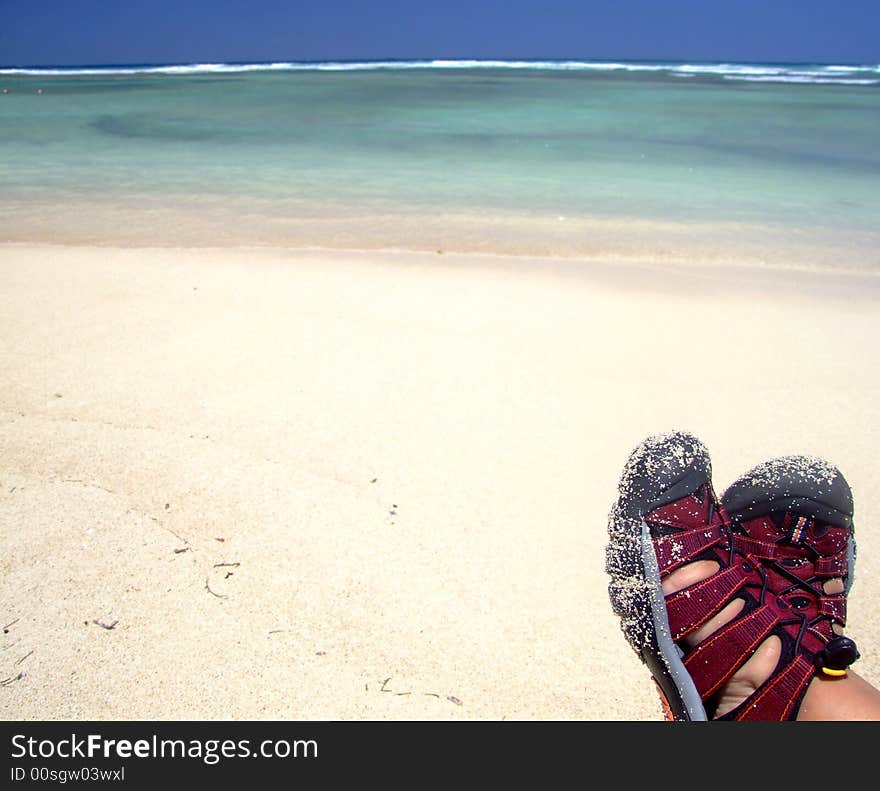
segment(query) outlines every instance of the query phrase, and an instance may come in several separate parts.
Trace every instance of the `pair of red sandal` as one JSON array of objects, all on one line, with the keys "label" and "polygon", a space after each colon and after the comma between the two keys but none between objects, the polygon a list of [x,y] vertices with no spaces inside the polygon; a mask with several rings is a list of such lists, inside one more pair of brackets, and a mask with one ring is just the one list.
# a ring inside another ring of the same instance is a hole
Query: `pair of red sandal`
[{"label": "pair of red sandal", "polygon": [[[841,676],[858,657],[856,645],[841,633],[846,619],[846,596],[852,584],[855,553],[852,493],[840,471],[817,457],[787,456],[763,463],[740,477],[718,498],[712,485],[710,456],[702,442],[691,434],[678,432],[648,438],[632,452],[622,473],[618,498],[609,517],[606,569],[610,577],[609,594],[626,639],[654,676],[668,720],[795,720],[807,688],[816,675]],[[775,635],[782,651],[774,670],[742,703],[723,713],[718,712],[718,693],[764,642]],[[707,578],[664,596],[662,582],[677,570],[697,560],[714,561],[718,569]],[[739,613],[698,642],[693,635],[705,626],[738,599]]]}]

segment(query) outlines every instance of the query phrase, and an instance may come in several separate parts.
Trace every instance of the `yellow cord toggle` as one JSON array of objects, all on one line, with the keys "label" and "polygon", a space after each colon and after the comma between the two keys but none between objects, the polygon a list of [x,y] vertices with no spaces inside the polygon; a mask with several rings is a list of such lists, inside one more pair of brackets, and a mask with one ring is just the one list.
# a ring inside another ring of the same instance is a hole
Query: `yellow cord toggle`
[{"label": "yellow cord toggle", "polygon": [[827,675],[835,677],[843,677],[847,675],[847,669],[835,669],[823,667],[822,666],[821,671]]}]

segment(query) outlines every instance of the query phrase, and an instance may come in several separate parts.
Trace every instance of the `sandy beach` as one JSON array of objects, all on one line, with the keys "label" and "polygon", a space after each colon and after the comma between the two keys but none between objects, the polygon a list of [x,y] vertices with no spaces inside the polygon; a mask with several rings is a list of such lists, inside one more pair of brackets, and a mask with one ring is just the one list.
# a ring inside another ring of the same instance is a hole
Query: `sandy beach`
[{"label": "sandy beach", "polygon": [[0,417],[0,680],[2,719],[241,720],[659,720],[663,716],[649,676],[625,642],[607,600],[604,561],[607,516],[625,457],[646,435],[672,429],[692,430],[709,446],[718,491],[748,468],[772,456],[803,452],[827,458],[844,472],[855,496],[858,561],[847,626],[863,654],[854,670],[880,686],[880,540],[874,526],[880,517],[880,389],[873,365],[880,328],[876,275],[630,259],[234,247],[174,248],[7,243],[0,246]]}]

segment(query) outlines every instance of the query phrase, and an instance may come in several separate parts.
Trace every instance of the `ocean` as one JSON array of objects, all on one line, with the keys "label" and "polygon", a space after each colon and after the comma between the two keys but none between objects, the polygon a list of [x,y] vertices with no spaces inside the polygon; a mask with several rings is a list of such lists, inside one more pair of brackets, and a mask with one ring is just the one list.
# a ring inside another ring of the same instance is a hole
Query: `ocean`
[{"label": "ocean", "polygon": [[800,250],[831,249],[821,262],[835,266],[834,249],[841,250],[841,266],[880,271],[880,66],[560,61],[413,61],[409,62],[226,64],[25,69],[0,68],[0,240],[140,244],[259,244],[346,247],[410,247],[576,255],[597,252],[649,251],[657,239],[670,251],[702,239],[703,250],[752,238],[754,246],[796,240]]}]

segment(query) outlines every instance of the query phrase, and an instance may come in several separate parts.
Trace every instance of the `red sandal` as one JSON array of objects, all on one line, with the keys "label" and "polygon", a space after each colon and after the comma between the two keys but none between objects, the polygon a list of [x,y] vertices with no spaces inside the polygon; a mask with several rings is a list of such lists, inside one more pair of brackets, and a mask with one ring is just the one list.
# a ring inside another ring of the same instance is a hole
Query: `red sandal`
[{"label": "red sandal", "polygon": [[[621,476],[618,499],[610,513],[606,568],[611,578],[609,595],[626,639],[652,673],[669,719],[690,721],[714,719],[718,692],[764,641],[775,634],[782,643],[781,659],[766,681],[742,703],[718,719],[794,720],[808,685],[817,672],[842,671],[858,656],[855,645],[832,629],[843,624],[845,595],[827,595],[814,581],[816,567],[834,576],[840,569],[838,534],[829,548],[820,542],[824,521],[815,530],[804,523],[792,532],[787,522],[787,536],[811,535],[812,543],[771,543],[756,525],[774,510],[758,515],[764,502],[777,506],[787,493],[785,487],[772,486],[746,491],[746,486],[734,485],[726,494],[738,518],[732,521],[725,504],[716,497],[711,480],[711,463],[705,446],[693,435],[678,432],[648,438],[632,452]],[[704,580],[664,597],[661,584],[670,573],[696,560],[715,560],[719,570]],[[735,599],[743,599],[742,611],[694,647],[685,639]],[[796,492],[789,498],[800,503],[805,492]],[[790,518],[804,516],[797,509],[786,511]],[[845,578],[852,580],[851,563]],[[835,507],[844,501],[832,498]],[[768,550],[769,543],[781,548]]]},{"label": "red sandal", "polygon": [[[810,653],[815,666],[826,676],[842,676],[859,655],[854,642],[841,634],[846,622],[846,598],[853,583],[856,548],[853,521],[853,500],[850,487],[838,469],[822,459],[808,456],[786,456],[760,464],[742,476],[727,489],[721,498],[734,526],[740,551],[760,559],[763,568],[772,579],[772,588],[804,622],[803,648]],[[831,580],[840,580],[841,591],[825,592]]]}]

